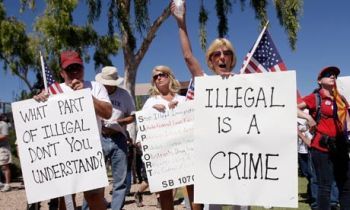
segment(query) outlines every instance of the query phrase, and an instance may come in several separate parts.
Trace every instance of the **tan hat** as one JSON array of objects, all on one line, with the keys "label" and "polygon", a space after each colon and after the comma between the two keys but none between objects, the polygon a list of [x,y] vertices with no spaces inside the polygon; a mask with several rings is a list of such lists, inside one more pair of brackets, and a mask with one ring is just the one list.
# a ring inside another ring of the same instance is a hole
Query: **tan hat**
[{"label": "tan hat", "polygon": [[124,80],[123,78],[118,76],[118,71],[116,67],[111,66],[107,66],[102,68],[101,73],[99,73],[95,76],[95,80],[100,83],[104,85],[115,86],[121,86]]}]

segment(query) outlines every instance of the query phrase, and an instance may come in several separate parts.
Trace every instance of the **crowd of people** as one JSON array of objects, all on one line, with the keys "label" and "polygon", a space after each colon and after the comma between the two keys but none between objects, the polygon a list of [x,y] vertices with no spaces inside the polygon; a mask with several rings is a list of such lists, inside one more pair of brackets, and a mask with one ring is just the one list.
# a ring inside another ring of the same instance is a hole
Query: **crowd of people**
[{"label": "crowd of people", "polygon": [[[349,105],[345,98],[339,94],[335,81],[340,74],[340,68],[332,66],[322,69],[317,77],[318,88],[312,93],[304,97],[298,105],[298,130],[299,166],[302,174],[307,178],[310,203],[310,208],[322,210],[337,209],[350,210],[350,147],[349,132],[350,128]],[[142,196],[148,185],[147,178],[141,158],[142,154],[140,143],[134,144],[127,131],[127,125],[135,121],[135,104],[130,94],[122,88],[123,78],[119,75],[116,67],[106,65],[96,76],[95,81],[84,81],[84,64],[78,52],[74,51],[62,51],[60,58],[61,69],[60,74],[64,81],[61,85],[63,92],[67,92],[89,88],[93,97],[93,102],[99,127],[101,144],[105,160],[110,163],[113,181],[112,196],[110,208],[114,210],[119,210],[123,208],[126,196],[130,194],[132,163],[136,163],[136,173],[140,185],[134,195],[137,206],[142,207]],[[171,69],[163,64],[154,67],[151,73],[151,87],[149,96],[142,109],[154,109],[160,112],[174,108],[180,103],[195,98],[192,93],[186,96],[179,95],[180,85]],[[233,69],[236,64],[236,57],[234,48],[231,42],[224,38],[216,38],[208,48],[205,56],[207,65],[215,75],[220,75],[225,78],[234,76]],[[183,13],[175,13],[176,5],[172,2],[171,11],[173,16],[177,23],[180,43],[184,60],[192,77],[190,86],[194,87],[195,77],[207,75],[192,52],[191,43],[188,36],[186,24],[186,8]],[[0,183],[0,191],[5,192],[10,190],[10,171],[11,155],[7,139],[8,127],[1,114],[0,125],[0,164],[2,172],[5,178],[4,183]],[[82,209],[100,210],[107,209],[103,188],[84,192],[84,201]],[[157,193],[159,200],[159,208],[166,210],[174,210],[173,190],[166,190]],[[193,202],[194,192],[194,186],[190,185],[186,187],[192,210],[202,210],[205,206]],[[39,102],[48,100],[49,95],[45,90],[33,98]],[[64,198],[60,198],[60,209],[64,209]],[[216,209],[214,205],[208,208]]]}]

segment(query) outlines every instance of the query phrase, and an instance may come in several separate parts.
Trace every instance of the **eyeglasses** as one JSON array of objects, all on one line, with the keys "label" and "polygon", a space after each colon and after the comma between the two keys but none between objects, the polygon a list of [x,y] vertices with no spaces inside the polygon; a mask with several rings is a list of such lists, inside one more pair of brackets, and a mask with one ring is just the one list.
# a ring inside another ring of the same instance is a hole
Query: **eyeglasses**
[{"label": "eyeglasses", "polygon": [[72,64],[70,65],[64,69],[66,72],[71,72],[79,70],[79,71],[83,69],[83,66],[79,64]]},{"label": "eyeglasses", "polygon": [[157,80],[159,77],[162,78],[168,78],[168,74],[164,73],[161,73],[157,74],[153,76],[153,80]]},{"label": "eyeglasses", "polygon": [[220,58],[222,54],[226,57],[234,55],[232,54],[234,53],[230,50],[226,50],[222,51],[216,51],[211,54],[212,58],[216,59]]},{"label": "eyeglasses", "polygon": [[328,77],[326,78],[331,78],[329,77],[334,76],[337,80],[337,76],[336,73],[332,72],[325,72],[324,75],[323,73],[321,78]]}]

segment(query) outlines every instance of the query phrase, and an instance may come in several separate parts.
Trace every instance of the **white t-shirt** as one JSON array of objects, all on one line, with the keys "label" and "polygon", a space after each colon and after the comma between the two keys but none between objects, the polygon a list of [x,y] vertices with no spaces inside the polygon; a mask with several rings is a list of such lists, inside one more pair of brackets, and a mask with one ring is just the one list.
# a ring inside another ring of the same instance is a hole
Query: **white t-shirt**
[{"label": "white t-shirt", "polygon": [[110,95],[109,96],[110,99],[113,107],[113,112],[111,118],[107,120],[104,120],[105,126],[113,129],[117,131],[122,132],[126,137],[126,125],[124,126],[120,126],[116,121],[116,119],[120,119],[134,114],[136,109],[135,110],[135,105],[133,100],[130,94],[124,89],[118,87],[114,93]]},{"label": "white t-shirt", "polygon": [[[101,101],[105,101],[106,102],[111,103],[110,99],[109,98],[108,93],[104,86],[102,84],[92,81],[84,81],[84,88],[89,88],[91,91],[92,96]],[[72,89],[64,83],[61,83],[60,85],[63,92],[68,92],[75,91]],[[100,116],[96,115],[96,118],[100,135],[101,135],[101,130],[102,126],[101,122],[102,118]]]},{"label": "white t-shirt", "polygon": [[[0,134],[6,136],[8,136],[8,123],[4,121],[0,121]],[[0,146],[5,146],[9,145],[9,143],[6,137],[6,140],[0,141]]]},{"label": "white t-shirt", "polygon": [[[309,131],[306,125],[306,120],[300,119],[297,120],[302,122],[298,122],[298,129],[300,130],[304,130],[304,132],[302,132],[307,138],[311,140],[313,136],[312,135]],[[309,153],[308,152],[308,145],[304,143],[302,139],[299,136],[298,139],[298,153],[305,154]]]},{"label": "white t-shirt", "polygon": [[[155,96],[152,96],[147,99],[142,109],[147,109],[154,108],[152,107],[156,104],[161,104],[165,106],[167,110],[169,109],[168,105],[170,101],[168,101],[164,99],[159,95]],[[176,94],[172,101],[178,101],[180,103],[185,101],[186,99],[186,97],[181,95]]]}]

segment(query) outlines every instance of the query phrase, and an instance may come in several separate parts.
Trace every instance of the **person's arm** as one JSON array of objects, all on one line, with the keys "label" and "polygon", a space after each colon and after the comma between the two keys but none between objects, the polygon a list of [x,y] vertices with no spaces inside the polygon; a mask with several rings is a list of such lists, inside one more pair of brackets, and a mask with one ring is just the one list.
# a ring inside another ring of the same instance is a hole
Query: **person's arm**
[{"label": "person's arm", "polygon": [[315,121],[312,117],[312,116],[307,113],[303,112],[304,109],[308,107],[307,106],[305,102],[302,102],[297,105],[297,116],[300,118],[307,120],[310,131],[313,131],[314,130],[317,123]]},{"label": "person's arm", "polygon": [[47,101],[47,100],[49,97],[49,93],[47,91],[43,90],[38,94],[33,96],[33,100],[34,99],[39,102],[43,102]]},{"label": "person's arm", "polygon": [[99,100],[93,96],[92,95],[93,101],[93,102],[96,114],[101,117],[105,119],[109,119],[111,117],[112,113],[112,105],[110,103],[103,101]]},{"label": "person's arm", "polygon": [[299,130],[298,131],[298,135],[301,140],[308,146],[310,146],[311,142],[311,138],[310,140],[304,133]]},{"label": "person's arm", "polygon": [[175,18],[176,19],[179,30],[179,36],[182,49],[183,56],[187,66],[193,77],[198,76],[203,76],[204,74],[200,65],[198,61],[194,56],[192,52],[191,45],[190,41],[188,36],[186,23],[185,19],[186,11],[186,5],[184,5],[184,12],[182,17],[177,15],[174,13],[175,9],[175,5],[172,1],[171,8],[171,12],[172,14]]},{"label": "person's arm", "polygon": [[6,140],[7,139],[7,135],[4,135],[0,134],[0,142]]},{"label": "person's arm", "polygon": [[118,119],[117,122],[122,126],[129,124],[135,121],[135,115],[133,114],[134,115],[130,115],[126,117]]}]

